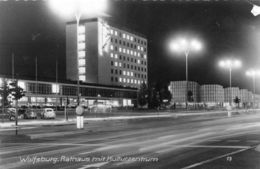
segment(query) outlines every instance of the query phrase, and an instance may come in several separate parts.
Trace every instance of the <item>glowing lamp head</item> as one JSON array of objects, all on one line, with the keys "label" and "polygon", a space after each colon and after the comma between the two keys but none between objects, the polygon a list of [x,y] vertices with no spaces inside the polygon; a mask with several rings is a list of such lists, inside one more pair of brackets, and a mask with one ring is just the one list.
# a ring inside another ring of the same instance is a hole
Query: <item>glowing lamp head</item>
[{"label": "glowing lamp head", "polygon": [[260,75],[260,70],[257,70],[251,69],[247,71],[246,72],[247,77],[248,76],[253,76],[251,77],[258,76]]},{"label": "glowing lamp head", "polygon": [[251,12],[254,16],[256,16],[260,14],[260,7],[255,5],[254,4],[252,9]]},{"label": "glowing lamp head", "polygon": [[82,14],[91,15],[95,15],[105,10],[107,5],[107,0],[49,0],[49,4],[52,9],[56,12],[62,15],[72,15],[78,13],[76,14],[84,15]]},{"label": "glowing lamp head", "polygon": [[198,51],[202,50],[203,47],[201,42],[196,39],[191,39],[191,40],[185,37],[180,37],[175,39],[170,42],[170,50],[177,53],[187,52],[194,51]]},{"label": "glowing lamp head", "polygon": [[195,39],[194,38],[191,42],[191,44],[190,44],[193,50],[194,49],[195,51],[199,51],[202,50],[202,43]]},{"label": "glowing lamp head", "polygon": [[233,68],[237,68],[241,67],[242,64],[240,60],[232,60],[228,59],[226,60],[222,60],[219,62],[219,66],[225,68],[230,68],[228,69]]},{"label": "glowing lamp head", "polygon": [[235,60],[233,65],[236,67],[241,67],[241,65],[242,65],[240,60]]}]

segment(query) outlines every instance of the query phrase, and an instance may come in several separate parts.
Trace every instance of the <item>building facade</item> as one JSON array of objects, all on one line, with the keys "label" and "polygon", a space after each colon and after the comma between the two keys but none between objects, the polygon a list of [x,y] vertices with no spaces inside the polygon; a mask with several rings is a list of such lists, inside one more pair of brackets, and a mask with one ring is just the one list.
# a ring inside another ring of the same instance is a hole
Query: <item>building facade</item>
[{"label": "building facade", "polygon": [[[63,106],[67,105],[72,106],[76,106],[78,97],[77,94],[77,84],[69,83],[59,83],[51,82],[37,81],[18,79],[18,84],[25,92],[25,96],[17,102],[19,105],[34,106]],[[101,102],[105,104],[109,104],[115,107],[128,106],[133,106],[136,101],[137,95],[137,88],[119,87],[108,86],[102,85],[80,84],[79,87],[81,95],[80,96],[80,103],[86,105],[86,106],[94,104],[95,101]],[[4,78],[0,78],[0,87],[3,83],[1,82],[4,80],[10,81],[11,79]]]},{"label": "building facade", "polygon": [[229,88],[225,88],[224,91],[224,102],[229,103],[233,103],[235,98],[238,97],[239,99],[240,95],[240,91],[238,87],[227,87]]},{"label": "building facade", "polygon": [[74,22],[67,23],[66,28],[66,58],[67,70],[66,74],[68,79],[76,81],[78,79],[83,82],[90,83],[109,85],[122,86],[138,88],[143,83],[147,83],[148,78],[147,74],[148,70],[147,43],[147,39],[144,37],[132,32],[124,30],[114,26],[103,19],[99,18],[93,18],[95,19],[82,20],[80,23],[77,31],[76,23]]},{"label": "building facade", "polygon": [[169,91],[171,92],[172,96],[172,101],[178,103],[182,103],[186,102],[187,99],[188,101],[189,102],[199,102],[199,93],[200,87],[198,83],[196,82],[188,81],[188,83],[185,81],[171,81],[169,87]]},{"label": "building facade", "polygon": [[200,90],[200,101],[204,103],[213,103],[220,104],[224,102],[224,90],[223,86],[215,84],[211,84],[209,85],[201,85]]}]

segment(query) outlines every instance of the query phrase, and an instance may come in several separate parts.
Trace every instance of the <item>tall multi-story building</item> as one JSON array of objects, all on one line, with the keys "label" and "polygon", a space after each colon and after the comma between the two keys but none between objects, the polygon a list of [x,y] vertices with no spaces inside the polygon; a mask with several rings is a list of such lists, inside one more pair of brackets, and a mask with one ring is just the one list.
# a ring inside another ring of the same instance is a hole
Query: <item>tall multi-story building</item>
[{"label": "tall multi-story building", "polygon": [[195,102],[199,102],[199,89],[200,87],[198,83],[196,82],[188,81],[188,85],[186,81],[171,81],[169,87],[169,91],[171,92],[172,96],[172,101],[179,103],[183,103],[186,102],[186,96],[187,98],[188,94],[186,94],[186,90],[189,93],[190,97],[190,101]]},{"label": "tall multi-story building", "polygon": [[223,86],[214,84],[210,84],[212,85],[202,85],[200,88],[200,101],[206,103],[223,103],[224,101],[224,91]]},{"label": "tall multi-story building", "polygon": [[67,69],[66,71],[67,79],[74,80],[78,80],[88,83],[122,86],[138,88],[143,83],[147,83],[148,78],[147,74],[148,70],[147,45],[147,39],[143,36],[137,34],[114,26],[101,18],[94,18],[94,19],[81,20],[77,32],[76,22],[70,22],[66,24],[66,59]]}]

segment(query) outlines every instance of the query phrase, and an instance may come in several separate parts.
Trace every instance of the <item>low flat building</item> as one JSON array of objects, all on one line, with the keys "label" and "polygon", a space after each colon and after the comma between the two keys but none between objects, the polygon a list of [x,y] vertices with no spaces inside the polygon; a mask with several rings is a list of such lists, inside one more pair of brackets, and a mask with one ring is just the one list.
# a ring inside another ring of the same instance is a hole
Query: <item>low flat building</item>
[{"label": "low flat building", "polygon": [[189,81],[188,80],[188,84],[186,81],[172,81],[169,86],[168,88],[172,95],[172,101],[178,103],[182,103],[186,102],[187,99],[189,101],[187,102],[192,102],[196,103],[199,102],[199,93],[200,87],[198,83],[197,82]]},{"label": "low flat building", "polygon": [[[65,83],[60,83],[41,81],[26,80],[22,79],[18,79],[18,84],[25,92],[25,96],[17,102],[19,105],[38,106],[63,106],[67,105],[76,106],[78,97],[77,92],[78,87],[75,82]],[[121,87],[111,86],[88,84],[81,83],[79,86],[80,92],[80,102],[86,106],[91,105],[96,101],[101,102],[105,104],[109,104],[115,107],[126,106],[133,106],[136,101],[137,95],[137,88]],[[8,82],[12,79],[5,78]],[[4,78],[0,78],[1,83],[4,79]]]},{"label": "low flat building", "polygon": [[224,102],[224,90],[223,86],[215,84],[209,84],[207,85],[201,85],[200,90],[200,101],[206,104],[215,105],[222,105]]},{"label": "low flat building", "polygon": [[227,87],[229,88],[225,88],[224,91],[224,102],[229,103],[233,103],[235,98],[238,97],[240,100],[240,91],[238,87]]}]

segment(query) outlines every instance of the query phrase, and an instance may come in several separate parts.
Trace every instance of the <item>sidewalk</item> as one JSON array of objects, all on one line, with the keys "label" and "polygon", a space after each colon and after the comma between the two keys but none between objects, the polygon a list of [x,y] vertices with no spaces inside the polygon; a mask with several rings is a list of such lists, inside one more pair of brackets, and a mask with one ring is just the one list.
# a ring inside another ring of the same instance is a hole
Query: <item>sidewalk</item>
[{"label": "sidewalk", "polygon": [[[227,115],[227,111],[209,111],[205,112],[191,111],[185,111],[183,112],[165,112],[151,113],[147,113],[140,115],[136,115],[136,113],[134,113],[134,115],[123,116],[123,115],[108,117],[84,117],[84,122],[91,121],[115,120],[123,120],[136,119],[155,118],[159,118],[157,117],[163,118],[172,117],[177,118],[177,117],[198,116],[207,116],[218,115],[222,115],[226,116]],[[75,117],[73,118],[68,120],[68,121],[60,119],[52,120],[42,120],[20,121],[18,123],[18,127],[33,126],[42,126],[63,125],[71,125],[76,123],[76,119]],[[16,128],[15,123],[14,121],[8,122],[0,122],[0,129],[3,128]],[[248,110],[250,109],[246,110],[233,110],[232,112],[233,114],[238,113],[255,113],[255,112],[260,110],[260,109]]]}]

